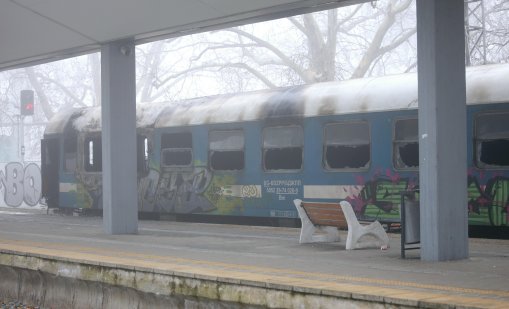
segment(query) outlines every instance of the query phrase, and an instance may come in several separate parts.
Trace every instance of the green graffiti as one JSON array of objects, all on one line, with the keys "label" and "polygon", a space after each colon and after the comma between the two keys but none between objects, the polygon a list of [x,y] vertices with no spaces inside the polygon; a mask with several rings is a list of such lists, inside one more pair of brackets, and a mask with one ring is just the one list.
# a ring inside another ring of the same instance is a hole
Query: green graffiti
[{"label": "green graffiti", "polygon": [[211,182],[204,194],[204,195],[216,208],[217,213],[223,215],[227,215],[232,214],[236,212],[242,211],[243,201],[241,197],[232,196],[228,189],[228,188],[237,183],[235,177],[231,175],[219,175],[215,174],[213,177]]},{"label": "green graffiti", "polygon": [[399,206],[401,199],[400,191],[406,190],[408,181],[406,180],[393,181],[385,179],[379,179],[367,183],[360,193],[361,197],[366,203],[363,213],[364,216],[377,218],[392,219],[399,219]]},{"label": "green graffiti", "polygon": [[159,174],[160,170],[160,164],[159,166],[158,162],[154,161],[153,159],[149,159],[148,165],[148,169],[150,170],[154,170],[158,172]]},{"label": "green graffiti", "polygon": [[507,210],[509,206],[509,179],[505,177],[495,177],[490,179],[485,186],[481,187],[476,177],[469,176],[468,195],[469,219],[469,224],[500,226],[508,224],[508,217]]},{"label": "green graffiti", "polygon": [[88,191],[82,183],[77,183],[76,202],[77,207],[80,208],[92,208],[93,202],[93,200],[91,196]]},{"label": "green graffiti", "polygon": [[509,200],[509,179],[498,178],[494,178],[488,182],[486,188],[486,192],[491,198],[491,202],[488,209],[490,221],[492,225],[496,226],[507,225],[507,208]]}]

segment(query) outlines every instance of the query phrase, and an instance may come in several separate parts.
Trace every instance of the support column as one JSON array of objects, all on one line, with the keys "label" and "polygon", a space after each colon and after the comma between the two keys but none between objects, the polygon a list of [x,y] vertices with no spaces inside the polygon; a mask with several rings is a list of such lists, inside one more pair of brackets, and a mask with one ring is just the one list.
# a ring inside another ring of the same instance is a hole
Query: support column
[{"label": "support column", "polygon": [[468,257],[467,169],[465,64],[464,35],[464,0],[417,0],[418,87],[419,109],[420,182],[421,244],[421,260],[438,261],[463,259]]},{"label": "support column", "polygon": [[122,40],[102,45],[101,50],[102,106],[102,158],[103,180],[103,224],[105,232],[109,234],[128,234],[137,233],[138,227],[136,133],[135,68],[135,47],[132,40]]}]

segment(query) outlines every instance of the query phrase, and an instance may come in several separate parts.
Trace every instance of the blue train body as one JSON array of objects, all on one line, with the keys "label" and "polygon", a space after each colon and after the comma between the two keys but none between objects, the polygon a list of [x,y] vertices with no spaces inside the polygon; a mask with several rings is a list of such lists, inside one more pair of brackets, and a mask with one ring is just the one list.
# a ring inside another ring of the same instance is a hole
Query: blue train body
[{"label": "blue train body", "polygon": [[[295,198],[333,200],[349,200],[360,218],[392,222],[399,220],[399,191],[416,188],[418,184],[417,88],[415,73],[406,75],[321,84],[284,89],[198,99],[179,103],[138,104],[138,179],[140,212],[163,214],[198,214],[225,218],[253,220],[263,218],[298,218],[292,202]],[[509,217],[509,92],[505,85],[509,79],[509,65],[494,65],[467,69],[467,78],[468,194],[469,223],[473,225],[507,226]],[[60,112],[47,127],[42,145],[43,195],[50,207],[102,209],[100,112],[98,108]]]}]

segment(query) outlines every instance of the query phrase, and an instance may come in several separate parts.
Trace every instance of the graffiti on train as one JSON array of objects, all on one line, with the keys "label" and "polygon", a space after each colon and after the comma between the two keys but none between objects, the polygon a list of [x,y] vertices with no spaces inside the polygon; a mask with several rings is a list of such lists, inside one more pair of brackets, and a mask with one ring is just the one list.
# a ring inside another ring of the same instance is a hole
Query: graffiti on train
[{"label": "graffiti on train", "polygon": [[468,203],[470,220],[475,219],[477,224],[483,224],[495,226],[507,226],[509,222],[509,178],[499,174],[487,175],[484,173],[475,174],[469,171],[468,178]]},{"label": "graffiti on train", "polygon": [[39,166],[34,163],[30,163],[24,166],[22,163],[16,162],[11,162],[6,164],[4,168],[0,168],[0,196],[2,196],[6,206],[13,207],[17,207],[22,206],[23,202],[27,205],[32,207],[37,205],[41,197],[41,172]]},{"label": "graffiti on train", "polygon": [[[326,198],[347,200],[351,203],[358,217],[369,219],[386,220],[399,220],[399,209],[401,198],[400,192],[418,188],[418,173],[407,173],[405,178],[398,173],[388,169],[383,173],[378,171],[370,178],[366,179],[361,176],[356,176],[356,185],[322,186],[314,186],[315,193],[310,197],[314,198],[319,197],[316,191]],[[509,177],[497,172],[483,172],[476,169],[470,169],[468,173],[468,216],[470,225],[509,226]],[[419,199],[418,192],[413,199]]]}]

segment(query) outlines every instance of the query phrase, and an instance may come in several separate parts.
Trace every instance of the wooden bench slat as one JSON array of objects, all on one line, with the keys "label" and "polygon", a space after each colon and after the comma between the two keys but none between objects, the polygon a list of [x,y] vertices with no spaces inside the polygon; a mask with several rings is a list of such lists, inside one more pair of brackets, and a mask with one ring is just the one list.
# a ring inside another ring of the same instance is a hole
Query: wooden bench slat
[{"label": "wooden bench slat", "polygon": [[321,217],[316,217],[312,218],[313,223],[314,221],[323,220],[334,221],[346,223],[346,220],[344,218],[336,216],[319,216]]},{"label": "wooden bench slat", "polygon": [[336,221],[327,220],[323,219],[321,219],[316,221],[313,223],[317,226],[331,226],[343,229],[343,228],[347,228],[347,224],[342,222]]},{"label": "wooden bench slat", "polygon": [[333,203],[301,203],[301,206],[305,208],[311,208],[328,209],[340,209],[339,206]]},{"label": "wooden bench slat", "polygon": [[310,211],[318,213],[322,212],[325,213],[333,213],[342,214],[342,211],[339,209],[321,208],[309,207],[305,207],[306,211],[310,212]]},{"label": "wooden bench slat", "polygon": [[347,222],[344,214],[341,209],[339,204],[333,203],[308,202],[304,202],[300,204],[303,207],[311,222],[315,225],[332,226],[340,228],[347,228]]},{"label": "wooden bench slat", "polygon": [[346,221],[346,219],[343,215],[335,213],[321,213],[311,212],[307,212],[308,216],[312,218],[330,218],[343,221]]},{"label": "wooden bench slat", "polygon": [[306,208],[307,213],[313,213],[319,215],[321,214],[326,215],[336,215],[343,216],[342,212],[337,210],[338,209],[322,209]]}]

